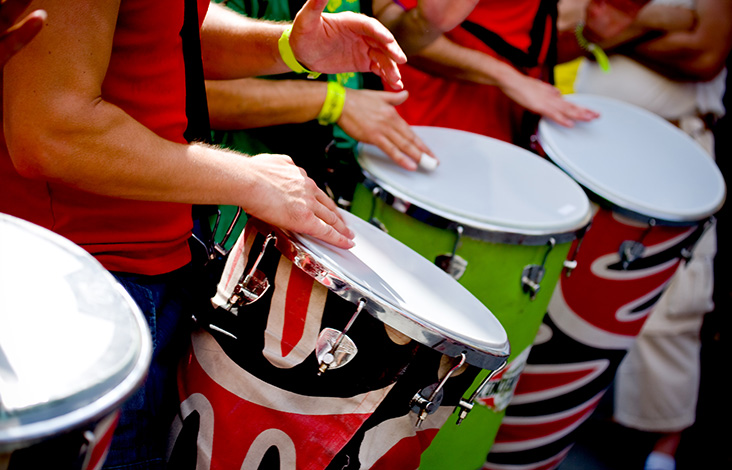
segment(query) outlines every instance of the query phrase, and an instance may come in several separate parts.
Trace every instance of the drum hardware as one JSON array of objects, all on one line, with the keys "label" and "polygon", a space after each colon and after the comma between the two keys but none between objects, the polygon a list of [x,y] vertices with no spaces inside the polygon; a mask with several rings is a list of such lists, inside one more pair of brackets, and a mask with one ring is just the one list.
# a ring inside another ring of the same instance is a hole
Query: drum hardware
[{"label": "drum hardware", "polygon": [[382,193],[382,189],[377,186],[373,188],[372,193],[374,199],[374,203],[372,207],[368,222],[382,231],[388,234],[388,230],[384,224],[375,217],[376,207]]},{"label": "drum hardware", "polygon": [[578,263],[576,260],[578,254],[583,240],[586,233],[590,226],[589,224],[577,233],[577,242],[572,252],[563,263],[565,277],[571,276],[573,270],[577,267]]},{"label": "drum hardware", "polygon": [[257,268],[262,259],[270,241],[276,241],[276,236],[271,232],[266,238],[255,262],[247,274],[240,279],[227,302],[225,309],[231,311],[234,309],[233,313],[237,314],[238,307],[250,304],[259,299],[269,289],[270,284],[265,274],[258,270]]},{"label": "drum hardware", "polygon": [[522,273],[521,282],[523,291],[530,294],[530,299],[534,300],[541,288],[540,284],[545,274],[545,265],[549,254],[557,243],[553,237],[547,242],[548,248],[544,255],[544,257],[541,265],[529,265],[525,266]]},{"label": "drum hardware", "polygon": [[457,225],[456,230],[457,235],[451,254],[438,255],[435,259],[435,264],[455,279],[459,280],[465,272],[468,262],[463,258],[456,254],[458,247],[459,249],[460,242],[464,232],[464,229],[462,225]]},{"label": "drum hardware", "polygon": [[[466,355],[461,352],[460,361],[448,371],[439,383],[434,383],[425,387],[416,393],[410,402],[410,407],[418,416],[415,426],[419,428],[428,415],[434,413],[439,407],[444,393],[442,388],[446,382],[452,375],[456,371],[466,362]],[[426,395],[430,398],[425,398]]]},{"label": "drum hardware", "polygon": [[459,411],[456,425],[460,425],[462,422],[473,408],[475,399],[479,396],[480,393],[493,377],[499,373],[507,366],[507,362],[505,362],[486,376],[467,401],[464,397],[461,398],[457,408]]},{"label": "drum hardware", "polygon": [[225,248],[225,246],[233,231],[243,211],[241,207],[238,207],[236,212],[229,226],[220,243],[215,242],[215,238],[221,218],[221,210],[217,208],[217,216],[213,227],[209,246],[212,247],[209,251],[209,259],[212,260],[216,258],[217,254],[222,257],[226,257],[230,251]]},{"label": "drum hardware", "polygon": [[329,369],[335,369],[343,366],[352,360],[358,351],[356,346],[353,342],[347,335],[347,333],[366,304],[366,300],[361,298],[358,303],[356,310],[349,320],[347,324],[342,332],[331,328],[326,328],[320,332],[316,345],[316,354],[319,364],[318,375],[320,376]]},{"label": "drum hardware", "polygon": [[622,267],[623,270],[627,270],[631,264],[642,256],[645,251],[645,245],[642,243],[652,228],[656,226],[656,219],[649,219],[648,223],[648,227],[641,235],[638,241],[626,240],[621,243],[618,251]]}]

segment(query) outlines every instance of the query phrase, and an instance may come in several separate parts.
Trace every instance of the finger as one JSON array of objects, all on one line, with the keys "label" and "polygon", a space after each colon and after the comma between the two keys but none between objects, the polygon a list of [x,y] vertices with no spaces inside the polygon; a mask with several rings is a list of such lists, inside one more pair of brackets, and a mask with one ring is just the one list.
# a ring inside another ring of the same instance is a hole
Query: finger
[{"label": "finger", "polygon": [[[403,85],[400,72],[396,63],[384,53],[382,49],[370,48],[368,53],[373,65],[377,63],[379,74],[382,79],[386,81],[393,89],[398,90],[403,89]],[[372,64],[372,72],[376,73],[374,70]]]},{"label": "finger", "polygon": [[407,57],[396,40],[388,29],[375,19],[369,18],[361,24],[361,33],[366,43],[372,48],[382,50],[385,55],[398,64],[402,64],[407,62]]},{"label": "finger", "polygon": [[30,4],[31,0],[8,0],[0,3],[0,32],[3,32],[9,29],[18,19]]},{"label": "finger", "polygon": [[353,232],[347,227],[344,220],[340,218],[340,215],[321,204],[317,204],[313,209],[313,213],[317,219],[316,226],[311,234],[312,235],[322,240],[344,249],[350,248],[355,245],[352,240],[354,236]]},{"label": "finger", "polygon": [[402,151],[393,141],[385,136],[381,136],[378,140],[376,144],[394,163],[407,170],[414,171],[417,169],[419,160],[421,159],[421,152],[411,156]]},{"label": "finger", "polygon": [[322,190],[316,193],[316,200],[325,207],[329,211],[334,214],[337,220],[333,220],[329,225],[336,226],[338,231],[350,239],[354,237],[355,234],[347,227],[338,207],[332,199],[326,195]]},{"label": "finger", "polygon": [[0,64],[4,64],[8,59],[29,42],[38,34],[47,18],[47,13],[43,10],[37,10],[26,17],[22,22],[0,38]]},{"label": "finger", "polygon": [[408,98],[409,94],[407,90],[402,90],[397,92],[378,91],[380,97],[387,103],[393,106],[396,106],[402,104]]}]

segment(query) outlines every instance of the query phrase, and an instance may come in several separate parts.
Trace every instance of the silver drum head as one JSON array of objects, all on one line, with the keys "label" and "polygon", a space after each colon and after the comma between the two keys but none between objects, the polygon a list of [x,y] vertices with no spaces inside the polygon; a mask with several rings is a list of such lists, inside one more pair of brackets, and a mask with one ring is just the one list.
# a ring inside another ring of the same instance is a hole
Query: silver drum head
[{"label": "silver drum head", "polygon": [[671,222],[697,222],[715,213],[723,204],[726,191],[724,180],[716,164],[699,144],[682,131],[658,116],[642,108],[611,98],[585,93],[566,96],[569,101],[600,112],[600,117],[590,122],[579,122],[572,128],[566,128],[546,119],[540,120],[538,137],[542,147],[551,160],[590,191],[620,208],[648,217]]},{"label": "silver drum head", "polygon": [[13,450],[99,419],[115,410],[140,384],[146,375],[151,356],[151,340],[147,325],[137,306],[112,276],[88,253],[68,240],[40,227],[0,213],[0,451]]},{"label": "silver drum head", "polygon": [[454,358],[465,352],[468,363],[482,368],[494,370],[504,363],[510,351],[507,335],[503,327],[490,311],[466,289],[446,273],[402,243],[394,239],[365,221],[345,211],[341,212],[348,225],[355,233],[355,246],[349,250],[342,250],[308,236],[297,234],[287,234],[285,241],[289,246],[280,250],[318,281],[347,300],[356,303],[362,298],[366,300],[365,309],[372,315],[393,328],[419,342]]}]

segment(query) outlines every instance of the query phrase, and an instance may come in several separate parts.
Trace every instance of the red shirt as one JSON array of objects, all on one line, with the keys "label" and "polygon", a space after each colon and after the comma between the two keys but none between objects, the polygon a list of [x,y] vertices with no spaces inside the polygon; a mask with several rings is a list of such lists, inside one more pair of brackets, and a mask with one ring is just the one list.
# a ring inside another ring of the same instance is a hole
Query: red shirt
[{"label": "red shirt", "polygon": [[[4,145],[0,145],[0,185],[3,189],[0,199],[0,211],[25,219],[54,231],[80,245],[92,254],[109,270],[151,275],[169,272],[186,264],[191,259],[187,241],[192,229],[191,206],[186,204],[124,200],[87,193],[60,184],[22,178],[13,167]],[[121,0],[109,67],[102,86],[102,99],[118,106],[162,138],[184,144],[183,133],[187,127],[185,73],[180,32],[184,16],[184,2],[180,0]],[[198,0],[200,23],[208,9],[209,0]]]},{"label": "red shirt", "polygon": [[[407,65],[400,67],[405,87],[411,96],[397,109],[407,122],[413,125],[423,125],[453,128],[486,135],[509,142],[514,141],[524,110],[500,91],[498,87],[429,75]],[[556,5],[543,0],[516,0],[510,3],[503,0],[481,0],[466,20],[474,26],[464,24],[445,34],[449,39],[462,46],[482,52],[510,63],[524,73],[537,78],[542,78],[547,74],[546,65],[554,27],[553,15]],[[407,9],[414,8],[417,0],[404,0],[399,2]],[[484,42],[478,37],[489,38]]]}]

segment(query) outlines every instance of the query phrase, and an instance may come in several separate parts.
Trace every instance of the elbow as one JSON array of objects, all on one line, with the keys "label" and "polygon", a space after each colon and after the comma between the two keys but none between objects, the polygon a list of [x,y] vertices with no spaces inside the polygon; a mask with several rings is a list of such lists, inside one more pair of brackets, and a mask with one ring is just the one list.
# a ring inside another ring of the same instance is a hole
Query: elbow
[{"label": "elbow", "polygon": [[13,165],[16,170],[21,176],[31,179],[42,179],[49,180],[58,178],[61,171],[56,163],[61,159],[54,157],[54,146],[50,140],[42,138],[37,132],[24,132],[12,128],[15,126],[6,126],[6,135],[7,149]]}]

